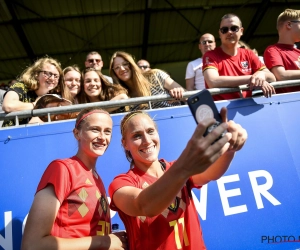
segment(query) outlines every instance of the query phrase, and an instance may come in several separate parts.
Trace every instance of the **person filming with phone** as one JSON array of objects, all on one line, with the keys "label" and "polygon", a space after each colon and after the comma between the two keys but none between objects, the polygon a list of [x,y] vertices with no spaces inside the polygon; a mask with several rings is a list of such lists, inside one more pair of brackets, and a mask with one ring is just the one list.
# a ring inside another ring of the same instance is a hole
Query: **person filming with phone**
[{"label": "person filming with phone", "polygon": [[[223,122],[210,133],[204,137],[205,130],[216,122],[214,118],[205,119],[198,124],[186,147],[176,161],[169,162],[164,159],[159,159],[160,141],[157,125],[147,113],[142,111],[134,111],[125,115],[120,124],[123,145],[126,156],[130,163],[130,169],[127,173],[118,175],[109,186],[109,192],[111,199],[111,209],[118,211],[119,215],[125,226],[129,241],[129,249],[142,250],[145,246],[148,250],[161,249],[193,249],[197,250],[206,249],[202,236],[202,232],[197,212],[191,194],[191,188],[201,188],[201,186],[219,178],[226,172],[236,152],[244,146],[247,136],[246,130],[233,121],[227,121],[227,109],[222,107],[221,114]],[[221,138],[217,140],[226,129],[227,131]]]}]

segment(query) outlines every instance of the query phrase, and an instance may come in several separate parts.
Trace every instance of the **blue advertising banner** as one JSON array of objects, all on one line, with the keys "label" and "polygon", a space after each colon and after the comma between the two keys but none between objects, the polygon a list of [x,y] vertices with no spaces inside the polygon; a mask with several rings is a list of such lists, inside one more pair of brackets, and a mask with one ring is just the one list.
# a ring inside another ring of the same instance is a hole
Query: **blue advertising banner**
[{"label": "blue advertising banner", "polygon": [[[299,147],[300,136],[298,125],[300,121],[298,114],[300,107],[300,93],[280,94],[268,99],[263,97],[251,99],[217,102],[218,109],[224,106],[228,108],[229,118],[242,125],[247,130],[249,138],[243,149],[237,153],[229,169],[223,177],[204,186],[199,190],[193,189],[193,195],[203,230],[205,243],[208,249],[300,249],[300,183],[300,162]],[[52,160],[59,158],[68,158],[77,153],[77,143],[73,136],[74,120],[67,121],[0,130],[0,150],[1,154],[0,173],[0,250],[20,249],[23,228],[26,222],[26,217],[31,206],[37,185],[45,169]],[[196,124],[187,106],[148,111],[157,123],[161,139],[161,146],[160,157],[170,161],[178,158],[195,129]],[[120,122],[123,114],[112,115],[114,124],[112,141],[105,155],[99,158],[97,165],[97,169],[107,189],[114,176],[127,171],[130,168],[121,145]],[[125,229],[118,215],[112,211],[112,223],[119,223],[121,229]]]}]

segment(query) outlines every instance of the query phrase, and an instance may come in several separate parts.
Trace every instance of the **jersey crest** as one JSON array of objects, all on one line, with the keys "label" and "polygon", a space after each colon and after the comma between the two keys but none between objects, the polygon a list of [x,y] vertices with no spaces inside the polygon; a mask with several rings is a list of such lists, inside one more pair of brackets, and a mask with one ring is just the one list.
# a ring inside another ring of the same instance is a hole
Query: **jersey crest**
[{"label": "jersey crest", "polygon": [[174,201],[172,201],[174,202],[170,204],[168,208],[169,210],[175,213],[177,210],[179,206],[180,200],[177,196]]},{"label": "jersey crest", "polygon": [[249,65],[248,61],[243,61],[242,60],[241,65],[243,69],[248,69]]},{"label": "jersey crest", "polygon": [[106,200],[104,196],[101,196],[100,200],[100,204],[102,209],[105,214],[107,213],[107,211],[108,205]]}]

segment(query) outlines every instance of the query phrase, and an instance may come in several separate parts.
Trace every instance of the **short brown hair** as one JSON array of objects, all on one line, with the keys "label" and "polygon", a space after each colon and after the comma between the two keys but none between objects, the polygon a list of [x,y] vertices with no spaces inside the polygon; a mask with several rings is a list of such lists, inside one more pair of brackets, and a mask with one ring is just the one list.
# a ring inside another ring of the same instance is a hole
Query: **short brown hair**
[{"label": "short brown hair", "polygon": [[229,14],[225,14],[221,19],[221,22],[225,19],[236,17],[238,18],[240,23],[240,27],[242,27],[242,23],[240,18],[235,14],[231,13],[227,13]]}]

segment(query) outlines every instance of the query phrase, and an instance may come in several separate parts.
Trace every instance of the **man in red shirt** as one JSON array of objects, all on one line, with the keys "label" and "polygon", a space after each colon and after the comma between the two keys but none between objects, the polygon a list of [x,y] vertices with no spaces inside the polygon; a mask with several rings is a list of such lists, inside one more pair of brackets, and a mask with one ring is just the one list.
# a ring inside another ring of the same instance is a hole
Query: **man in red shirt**
[{"label": "man in red shirt", "polygon": [[[234,14],[227,14],[222,17],[220,25],[219,34],[221,42],[221,46],[216,48],[215,50],[209,51],[203,56],[203,72],[207,88],[216,88],[237,87],[241,85],[249,85],[250,89],[257,88],[261,88],[265,96],[268,97],[275,93],[275,88],[268,83],[271,82],[276,81],[275,77],[251,50],[240,48],[238,43],[244,31],[240,18]],[[214,100],[224,100],[240,98],[241,97],[239,92],[231,93],[214,96]],[[243,97],[251,97],[252,95],[251,91],[243,91]]]},{"label": "man in red shirt", "polygon": [[[287,9],[279,15],[277,21],[277,28],[279,36],[278,44],[271,45],[265,50],[264,55],[265,64],[275,76],[278,81],[291,80],[300,79],[300,50],[296,48],[294,44],[300,41],[300,10]],[[293,87],[288,87],[275,89],[277,93],[284,93],[289,92],[300,91],[300,86]]]}]

